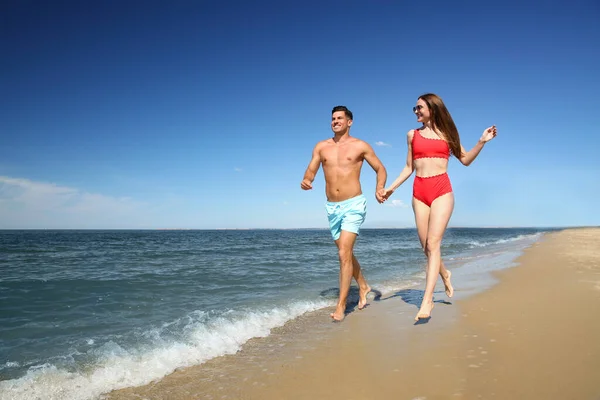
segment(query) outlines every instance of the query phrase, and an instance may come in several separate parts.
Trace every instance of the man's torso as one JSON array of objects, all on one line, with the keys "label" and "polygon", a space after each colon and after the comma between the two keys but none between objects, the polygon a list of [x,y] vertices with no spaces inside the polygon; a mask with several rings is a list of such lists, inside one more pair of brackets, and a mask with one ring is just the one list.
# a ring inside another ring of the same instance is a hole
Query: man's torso
[{"label": "man's torso", "polygon": [[326,182],[326,195],[329,202],[339,202],[362,194],[360,183],[360,173],[364,158],[365,149],[361,140],[350,137],[349,139],[335,143],[332,138],[322,143],[320,151],[320,155]]}]

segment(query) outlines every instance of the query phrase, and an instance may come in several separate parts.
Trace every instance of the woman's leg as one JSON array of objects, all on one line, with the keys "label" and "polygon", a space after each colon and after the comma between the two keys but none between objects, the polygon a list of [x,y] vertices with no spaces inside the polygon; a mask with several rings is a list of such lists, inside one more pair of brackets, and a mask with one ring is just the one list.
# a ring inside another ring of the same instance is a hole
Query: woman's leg
[{"label": "woman's leg", "polygon": [[[452,191],[435,199],[431,205],[429,212],[427,231],[425,242],[425,250],[427,257],[426,286],[424,295],[420,309],[415,319],[428,318],[433,307],[433,294],[438,275],[440,274],[441,264],[441,241],[453,211],[454,203],[454,197]],[[422,215],[421,207],[427,206],[415,199],[413,201],[416,216],[417,214],[417,207]]]},{"label": "woman's leg", "polygon": [[412,205],[415,216],[415,220],[418,236],[423,250],[426,256],[426,242],[429,224],[429,220],[430,208],[426,205],[413,197]]},{"label": "woman's leg", "polygon": [[443,260],[440,260],[440,272],[439,274],[442,279],[443,282],[445,287],[445,292],[446,294],[450,299],[453,295],[454,290],[451,282],[451,274],[450,270],[446,269]]},{"label": "woman's leg", "polygon": [[[413,199],[413,207],[418,236],[425,256],[427,257],[426,244],[429,222],[430,208],[423,203],[417,200],[415,205],[415,199]],[[441,277],[445,287],[445,292],[447,296],[451,298],[454,290],[451,283],[451,272],[445,268],[443,259],[440,264],[440,277]]]},{"label": "woman's leg", "polygon": [[[418,236],[425,256],[427,257],[426,245],[429,223],[430,207],[413,197],[413,207]],[[453,295],[454,290],[451,282],[451,273],[445,266],[443,260],[440,261],[440,273],[439,273],[445,287],[445,293],[450,299]]]}]

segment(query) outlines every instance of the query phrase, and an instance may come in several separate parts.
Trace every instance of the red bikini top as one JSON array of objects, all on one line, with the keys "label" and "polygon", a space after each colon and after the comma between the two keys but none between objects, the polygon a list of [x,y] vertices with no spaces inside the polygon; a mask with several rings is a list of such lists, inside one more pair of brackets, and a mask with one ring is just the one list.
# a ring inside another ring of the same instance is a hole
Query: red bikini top
[{"label": "red bikini top", "polygon": [[450,151],[448,143],[444,140],[427,138],[422,135],[418,129],[416,129],[413,136],[412,143],[412,156],[413,160],[424,158],[444,158],[448,159],[450,156]]}]

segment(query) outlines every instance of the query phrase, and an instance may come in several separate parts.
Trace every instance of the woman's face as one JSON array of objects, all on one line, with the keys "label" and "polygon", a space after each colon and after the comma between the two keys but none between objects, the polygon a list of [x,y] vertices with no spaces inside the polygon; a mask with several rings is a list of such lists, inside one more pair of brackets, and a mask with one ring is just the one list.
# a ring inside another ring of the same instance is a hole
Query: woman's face
[{"label": "woman's face", "polygon": [[430,111],[425,101],[419,98],[413,110],[417,118],[417,121],[421,123],[425,123],[429,121],[430,117]]}]

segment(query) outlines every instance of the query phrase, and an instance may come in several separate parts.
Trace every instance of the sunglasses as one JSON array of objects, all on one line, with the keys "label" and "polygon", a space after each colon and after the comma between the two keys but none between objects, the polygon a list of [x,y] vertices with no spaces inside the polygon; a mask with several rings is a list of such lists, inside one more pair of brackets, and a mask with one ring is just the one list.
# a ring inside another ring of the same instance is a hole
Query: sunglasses
[{"label": "sunglasses", "polygon": [[414,112],[417,112],[417,109],[419,111],[425,107],[421,105],[418,105],[412,108],[414,114]]}]

